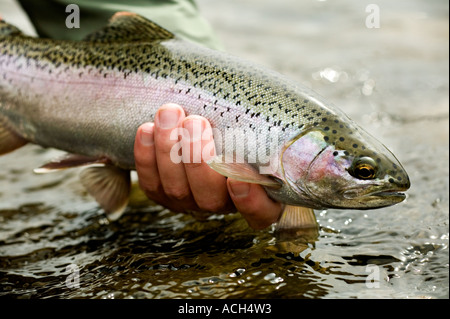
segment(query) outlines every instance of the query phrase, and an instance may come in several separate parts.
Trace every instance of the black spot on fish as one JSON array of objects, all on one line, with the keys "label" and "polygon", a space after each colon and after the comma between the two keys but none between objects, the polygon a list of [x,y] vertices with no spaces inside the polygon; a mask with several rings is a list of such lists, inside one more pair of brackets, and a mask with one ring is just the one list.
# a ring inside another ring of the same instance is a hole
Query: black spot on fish
[{"label": "black spot on fish", "polygon": [[329,140],[329,137],[328,136],[324,136],[324,140],[327,141]]},{"label": "black spot on fish", "polygon": [[357,148],[359,146],[356,144],[351,145],[354,147],[352,148]]},{"label": "black spot on fish", "polygon": [[322,121],[325,122],[327,121],[327,118],[322,118]]},{"label": "black spot on fish", "polygon": [[338,151],[334,151],[333,154],[333,156],[336,156],[340,153]]},{"label": "black spot on fish", "polygon": [[325,127],[324,130],[327,131],[331,128],[328,127]]},{"label": "black spot on fish", "polygon": [[340,137],[339,139],[342,143],[345,139],[344,137]]},{"label": "black spot on fish", "polygon": [[333,130],[332,133],[335,134],[338,132],[335,130]]},{"label": "black spot on fish", "polygon": [[389,178],[389,182],[392,183],[394,183],[395,182],[393,178]]}]

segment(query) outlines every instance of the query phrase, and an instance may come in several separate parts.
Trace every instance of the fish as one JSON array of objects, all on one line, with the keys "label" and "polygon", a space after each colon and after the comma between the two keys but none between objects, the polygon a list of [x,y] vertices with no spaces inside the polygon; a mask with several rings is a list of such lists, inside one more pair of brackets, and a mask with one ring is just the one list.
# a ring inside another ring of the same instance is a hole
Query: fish
[{"label": "fish", "polygon": [[353,121],[342,111],[317,93],[277,72],[222,51],[216,51],[185,40],[136,13],[118,11],[107,24],[80,41],[56,40],[26,36],[19,29],[4,21],[0,21],[0,155],[13,151],[28,143],[64,150],[67,154],[35,169],[35,173],[46,173],[74,167],[85,167],[80,174],[81,182],[111,220],[117,220],[127,208],[130,191],[130,171],[135,169],[133,146],[138,127],[145,122],[153,122],[156,110],[166,102],[182,105],[187,115],[195,113],[208,119],[216,133],[223,137],[233,131],[234,148],[215,141],[218,155],[207,162],[210,167],[226,177],[262,185],[269,196],[284,205],[284,211],[277,223],[277,230],[318,229],[314,209],[377,209],[402,202],[406,196],[404,192],[410,187],[410,180],[404,168],[390,150]]}]

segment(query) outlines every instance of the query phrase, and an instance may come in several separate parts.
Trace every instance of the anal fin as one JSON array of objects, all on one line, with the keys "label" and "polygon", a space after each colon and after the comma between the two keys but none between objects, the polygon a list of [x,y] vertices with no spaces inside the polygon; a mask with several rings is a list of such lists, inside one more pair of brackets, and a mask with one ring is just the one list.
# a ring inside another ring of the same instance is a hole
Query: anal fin
[{"label": "anal fin", "polygon": [[19,148],[28,143],[27,142],[27,141],[12,131],[10,130],[0,122],[0,155],[6,154]]},{"label": "anal fin", "polygon": [[130,172],[111,165],[107,165],[103,167],[90,167],[83,170],[80,174],[81,181],[91,196],[93,196],[104,210],[109,220],[113,221],[118,219],[123,213],[127,206],[129,200],[131,185],[130,176]]}]

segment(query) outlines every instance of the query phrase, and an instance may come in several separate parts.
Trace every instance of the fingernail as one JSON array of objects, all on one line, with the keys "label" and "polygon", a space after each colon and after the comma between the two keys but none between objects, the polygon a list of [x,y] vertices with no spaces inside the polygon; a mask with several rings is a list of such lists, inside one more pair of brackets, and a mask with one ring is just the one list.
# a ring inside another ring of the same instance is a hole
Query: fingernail
[{"label": "fingernail", "polygon": [[229,181],[231,191],[235,197],[239,198],[248,196],[250,189],[250,184],[243,182],[232,180]]},{"label": "fingernail", "polygon": [[152,146],[154,143],[154,136],[153,131],[154,133],[153,127],[154,129],[154,124],[152,123],[147,123],[143,125],[142,126],[140,132],[140,141],[142,145],[147,146]]},{"label": "fingernail", "polygon": [[170,129],[176,127],[178,123],[180,116],[180,112],[178,109],[174,108],[168,108],[166,109],[160,109],[156,121],[158,121],[159,126],[163,129]]},{"label": "fingernail", "polygon": [[184,120],[183,127],[187,130],[188,136],[184,136],[191,142],[196,142],[201,140],[204,127],[203,121],[200,119],[194,118],[192,119]]}]

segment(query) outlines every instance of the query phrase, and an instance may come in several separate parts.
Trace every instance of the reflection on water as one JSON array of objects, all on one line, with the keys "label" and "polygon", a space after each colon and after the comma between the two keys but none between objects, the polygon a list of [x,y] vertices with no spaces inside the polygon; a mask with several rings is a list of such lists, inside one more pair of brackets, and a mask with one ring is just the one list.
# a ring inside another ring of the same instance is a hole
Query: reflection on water
[{"label": "reflection on water", "polygon": [[[366,218],[353,215],[359,227],[340,227],[339,231],[323,227],[315,244],[277,239],[273,230],[250,231],[244,220],[237,215],[215,217],[200,223],[189,216],[162,211],[158,207],[132,209],[119,222],[109,223],[96,208],[79,213],[62,212],[41,203],[23,205],[17,209],[0,211],[1,226],[0,296],[24,298],[92,298],[313,298],[328,297],[442,297],[441,287],[445,284],[442,274],[440,255],[446,251],[448,238],[432,238],[431,233],[421,233],[422,242],[416,236],[409,246],[399,245],[398,239],[407,236],[392,230],[363,231]],[[67,285],[68,265],[75,265],[79,271],[79,288]],[[321,216],[332,226],[335,217],[339,226],[339,213],[327,212]],[[370,288],[370,276],[376,266],[375,288]]]},{"label": "reflection on water", "polygon": [[[18,298],[326,298],[448,298],[448,3],[439,1],[428,2],[414,1],[378,1],[382,15],[380,31],[358,27],[366,14],[360,2],[344,1],[337,4],[330,1],[318,1],[308,6],[293,0],[268,1],[236,0],[222,1],[200,0],[199,4],[230,51],[267,65],[311,86],[327,97],[391,148],[409,172],[412,183],[406,202],[393,207],[370,211],[329,210],[315,212],[321,227],[317,239],[306,243],[300,239],[279,238],[273,229],[253,232],[239,215],[214,216],[203,222],[195,221],[192,217],[167,211],[158,206],[146,206],[136,200],[125,216],[117,222],[109,223],[78,183],[77,170],[37,176],[30,171],[60,153],[30,145],[0,158],[0,296]],[[70,279],[79,274],[79,287]]]}]

